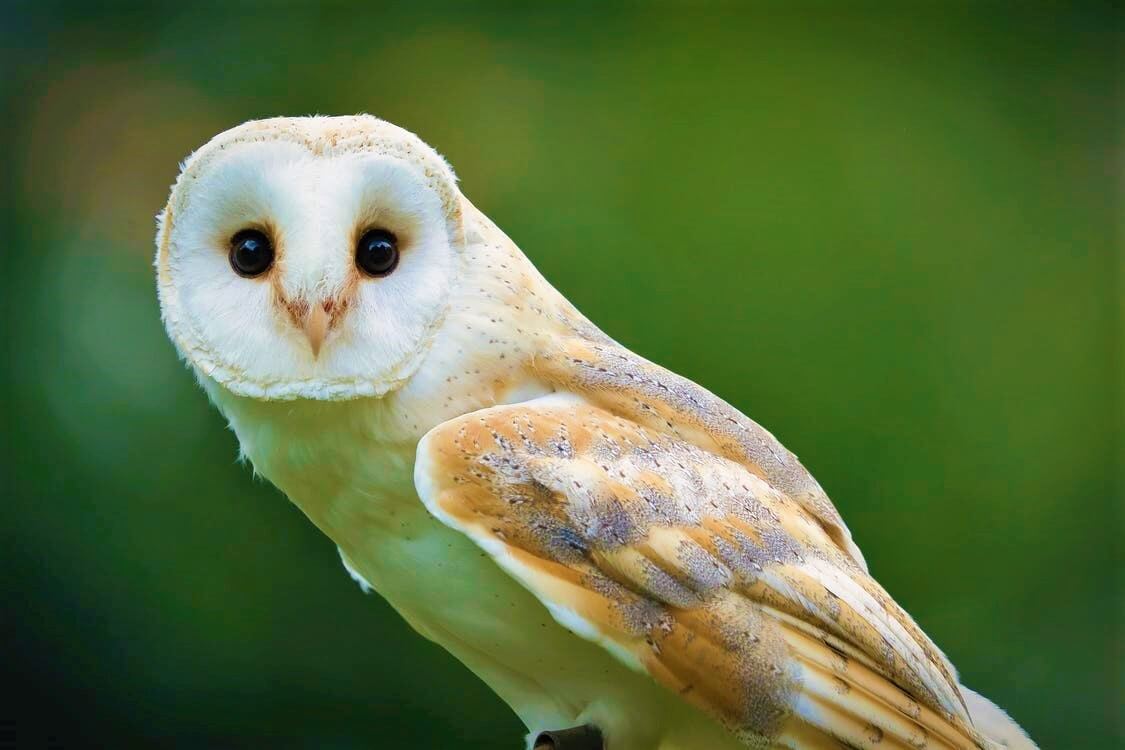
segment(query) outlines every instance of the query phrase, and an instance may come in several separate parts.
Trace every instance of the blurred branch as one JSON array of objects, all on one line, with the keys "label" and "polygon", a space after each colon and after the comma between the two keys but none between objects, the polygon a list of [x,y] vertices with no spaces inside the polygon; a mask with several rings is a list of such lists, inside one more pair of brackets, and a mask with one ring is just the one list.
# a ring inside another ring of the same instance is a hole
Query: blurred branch
[{"label": "blurred branch", "polygon": [[601,733],[597,728],[591,725],[584,725],[563,730],[541,732],[535,741],[534,750],[604,750],[604,745]]}]

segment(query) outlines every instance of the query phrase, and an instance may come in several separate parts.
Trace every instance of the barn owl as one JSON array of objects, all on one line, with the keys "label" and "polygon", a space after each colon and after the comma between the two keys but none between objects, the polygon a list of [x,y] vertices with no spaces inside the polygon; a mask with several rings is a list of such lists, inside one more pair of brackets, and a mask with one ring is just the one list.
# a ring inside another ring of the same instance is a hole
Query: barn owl
[{"label": "barn owl", "polygon": [[241,453],[337,545],[346,570],[362,585],[380,593],[419,633],[443,646],[487,683],[526,723],[529,746],[617,750],[734,750],[738,748],[957,748],[1034,747],[999,708],[960,685],[951,663],[870,574],[849,530],[817,481],[769,432],[705,389],[636,355],[601,332],[547,282],[508,238],[461,193],[449,165],[417,136],[372,116],[281,118],[250,122],[218,135],[187,159],[158,220],[156,271],[163,321],[176,348],[238,437]]}]

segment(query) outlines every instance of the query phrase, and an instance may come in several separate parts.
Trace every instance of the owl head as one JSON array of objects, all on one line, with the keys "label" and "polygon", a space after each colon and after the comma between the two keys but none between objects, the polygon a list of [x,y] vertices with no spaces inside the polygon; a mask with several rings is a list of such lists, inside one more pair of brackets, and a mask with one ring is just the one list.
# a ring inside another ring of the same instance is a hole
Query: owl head
[{"label": "owl head", "polygon": [[164,325],[181,354],[202,376],[238,395],[262,399],[342,399],[383,395],[409,377],[419,364],[445,312],[464,245],[461,198],[451,169],[435,151],[409,132],[371,116],[279,118],[249,122],[217,136],[187,159],[158,220],[156,270]]}]

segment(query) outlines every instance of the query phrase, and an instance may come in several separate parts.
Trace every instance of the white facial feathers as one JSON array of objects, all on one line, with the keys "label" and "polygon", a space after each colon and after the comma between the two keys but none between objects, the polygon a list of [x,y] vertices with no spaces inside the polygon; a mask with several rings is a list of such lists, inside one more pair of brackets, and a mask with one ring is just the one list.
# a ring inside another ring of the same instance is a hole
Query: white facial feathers
[{"label": "white facial feathers", "polygon": [[[261,398],[344,399],[385,393],[416,369],[446,305],[463,242],[460,197],[451,171],[434,151],[408,132],[372,117],[274,119],[249,123],[219,135],[188,159],[162,215],[157,240],[158,287],[166,325],[181,354],[203,375],[239,395]],[[395,238],[399,262],[392,273],[376,279],[356,268],[356,244],[366,231],[382,229]],[[236,233],[256,231],[273,257],[267,271],[251,276],[236,272],[229,256]]]}]

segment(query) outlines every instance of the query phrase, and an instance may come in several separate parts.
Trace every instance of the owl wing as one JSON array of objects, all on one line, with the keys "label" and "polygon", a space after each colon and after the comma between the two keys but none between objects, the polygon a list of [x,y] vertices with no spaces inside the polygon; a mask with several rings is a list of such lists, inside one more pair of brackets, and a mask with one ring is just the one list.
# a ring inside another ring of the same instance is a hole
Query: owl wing
[{"label": "owl wing", "polygon": [[805,468],[771,433],[716,395],[689,380],[648,361],[606,337],[575,310],[569,310],[565,321],[572,334],[552,337],[535,358],[536,375],[551,383],[557,390],[578,393],[589,402],[652,429],[678,437],[709,452],[736,462],[797,502],[841,550],[866,571],[866,563],[842,518],[815,478]]},{"label": "owl wing", "polygon": [[594,405],[582,397],[558,394],[514,405],[489,408],[441,424],[419,443],[414,483],[430,513],[471,539],[547,607],[557,621],[716,717],[749,745],[766,739],[782,746],[809,748],[971,748],[984,746],[972,728],[952,671],[936,648],[855,560],[843,550],[805,506],[738,463]]}]

